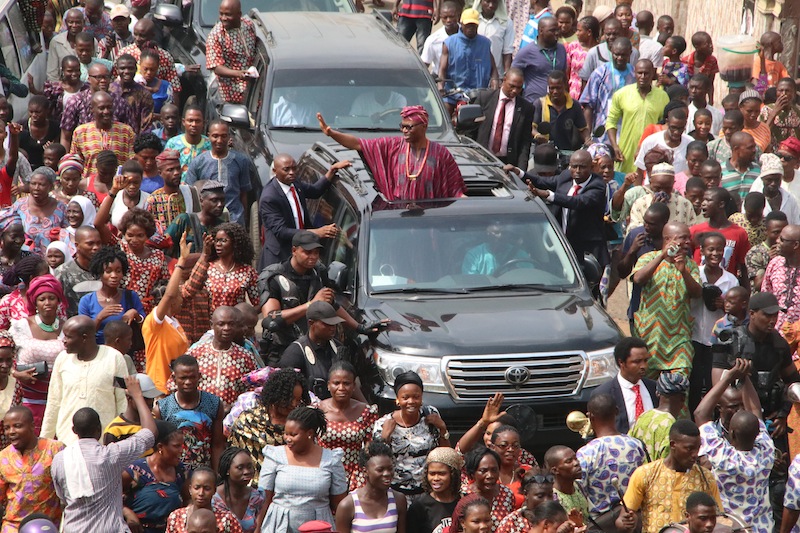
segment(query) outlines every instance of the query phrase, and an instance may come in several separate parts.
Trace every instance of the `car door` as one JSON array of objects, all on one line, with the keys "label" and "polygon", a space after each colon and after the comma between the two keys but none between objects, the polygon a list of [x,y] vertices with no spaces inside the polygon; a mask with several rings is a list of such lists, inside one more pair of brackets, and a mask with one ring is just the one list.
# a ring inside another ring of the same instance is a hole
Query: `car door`
[{"label": "car door", "polygon": [[[46,77],[46,59],[44,53],[36,54],[32,47],[27,34],[19,5],[15,2],[11,4],[0,21],[0,47],[3,53],[3,59],[6,65],[11,71],[24,85],[28,85],[27,74],[32,76],[37,87],[43,87]],[[12,95],[8,98],[14,109],[15,120],[20,121],[27,117],[27,98],[21,98]]]}]

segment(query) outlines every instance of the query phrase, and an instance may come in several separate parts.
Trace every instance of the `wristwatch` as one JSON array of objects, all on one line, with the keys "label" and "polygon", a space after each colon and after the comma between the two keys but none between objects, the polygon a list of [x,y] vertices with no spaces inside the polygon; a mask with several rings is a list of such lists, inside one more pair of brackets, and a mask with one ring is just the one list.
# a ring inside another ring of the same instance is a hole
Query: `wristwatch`
[{"label": "wristwatch", "polygon": [[449,440],[450,436],[450,435],[449,431],[447,431],[440,436],[446,440]]}]

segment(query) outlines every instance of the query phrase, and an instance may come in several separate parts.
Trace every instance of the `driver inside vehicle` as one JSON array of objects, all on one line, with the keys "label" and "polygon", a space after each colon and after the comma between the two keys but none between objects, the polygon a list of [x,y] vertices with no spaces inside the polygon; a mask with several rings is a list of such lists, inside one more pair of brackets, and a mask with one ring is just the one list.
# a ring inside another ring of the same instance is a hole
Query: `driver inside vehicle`
[{"label": "driver inside vehicle", "polygon": [[497,270],[512,261],[517,260],[521,263],[530,261],[530,256],[522,248],[522,243],[520,238],[512,232],[505,230],[498,222],[493,222],[486,229],[486,241],[468,250],[462,263],[462,274],[493,275]]},{"label": "driver inside vehicle", "polygon": [[279,98],[272,107],[271,124],[274,127],[309,126],[315,120],[316,104],[308,103],[301,98],[298,88],[294,87],[289,87],[282,90]]},{"label": "driver inside vehicle", "polygon": [[351,107],[349,115],[354,116],[368,116],[375,122],[381,121],[381,116],[387,111],[395,111],[395,116],[398,117],[400,112],[407,104],[406,98],[401,94],[392,90],[387,87],[377,87],[371,90],[368,90],[362,93],[356,98]]}]

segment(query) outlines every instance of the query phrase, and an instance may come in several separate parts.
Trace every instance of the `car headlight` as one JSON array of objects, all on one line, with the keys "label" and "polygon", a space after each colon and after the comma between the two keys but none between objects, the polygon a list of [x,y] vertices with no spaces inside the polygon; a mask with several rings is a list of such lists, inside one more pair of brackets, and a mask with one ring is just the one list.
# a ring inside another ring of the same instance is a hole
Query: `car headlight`
[{"label": "car headlight", "polygon": [[588,359],[586,379],[584,383],[584,387],[595,387],[612,378],[619,372],[614,357],[614,348],[610,347],[605,349],[591,352],[587,352]]},{"label": "car headlight", "polygon": [[441,371],[441,359],[411,356],[375,349],[374,354],[376,364],[382,378],[389,386],[393,386],[395,377],[407,371],[415,371],[423,381],[425,392],[447,393]]}]

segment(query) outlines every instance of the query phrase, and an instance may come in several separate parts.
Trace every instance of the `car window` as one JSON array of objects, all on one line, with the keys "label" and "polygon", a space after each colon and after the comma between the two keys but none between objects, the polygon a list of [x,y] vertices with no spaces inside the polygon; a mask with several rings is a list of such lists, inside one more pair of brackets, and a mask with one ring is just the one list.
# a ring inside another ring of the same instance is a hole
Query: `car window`
[{"label": "car window", "polygon": [[17,3],[14,3],[9,9],[7,17],[14,34],[14,38],[17,48],[20,64],[20,72],[23,73],[27,71],[35,56],[25,28],[24,20],[20,9]]},{"label": "car window", "polygon": [[262,75],[255,79],[248,92],[247,99],[247,104],[250,114],[253,119],[258,120],[259,113],[262,105],[263,99],[264,86],[265,82],[268,62],[268,57],[264,51],[262,46],[259,44],[254,66]]},{"label": "car window", "polygon": [[[319,227],[330,224],[336,224],[340,231],[335,239],[330,240],[330,245],[326,245],[324,255],[322,259],[324,263],[329,265],[332,261],[339,261],[348,266],[348,287],[352,287],[355,283],[357,248],[357,243],[359,235],[359,225],[355,209],[345,200],[350,196],[342,194],[338,189],[341,185],[331,187],[321,199],[306,199],[310,218],[313,222],[315,227]],[[300,179],[315,181],[315,174],[308,166],[301,172]]]},{"label": "car window", "polygon": [[2,52],[2,59],[5,66],[9,68],[14,75],[19,78],[21,77],[19,61],[18,60],[12,32],[6,17],[2,17],[0,20],[0,49]]},{"label": "car window", "polygon": [[485,288],[500,285],[537,285],[555,288],[572,287],[577,283],[576,273],[565,247],[547,218],[542,214],[514,213],[500,215],[432,216],[373,218],[370,224],[369,241],[368,276],[372,290],[389,290],[401,288],[414,288],[452,290]]},{"label": "car window", "polygon": [[[355,13],[351,0],[242,0],[241,5],[242,14],[247,14],[254,8],[262,12],[330,12]],[[221,0],[200,0],[200,7],[201,25],[209,27],[213,26],[218,20],[218,13]]]},{"label": "car window", "polygon": [[381,130],[397,132],[400,121],[400,112],[404,106],[411,104],[424,106],[429,114],[428,130],[432,132],[442,132],[444,120],[438,96],[434,91],[427,73],[421,70],[407,69],[381,69],[333,68],[329,69],[315,69],[313,77],[305,70],[293,69],[275,70],[270,100],[268,124],[272,128],[319,128],[315,112],[321,112],[332,127],[351,130]]}]

